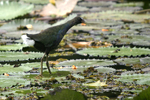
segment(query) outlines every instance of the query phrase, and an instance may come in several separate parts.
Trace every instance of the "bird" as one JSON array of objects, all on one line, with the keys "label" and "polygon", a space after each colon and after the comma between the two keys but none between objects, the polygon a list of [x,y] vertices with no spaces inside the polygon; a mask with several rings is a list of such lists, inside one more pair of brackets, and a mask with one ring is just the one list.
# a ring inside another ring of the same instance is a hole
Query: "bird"
[{"label": "bird", "polygon": [[48,56],[50,52],[51,51],[57,48],[57,47],[68,30],[73,26],[79,24],[85,23],[85,20],[81,17],[75,14],[73,14],[64,19],[52,25],[48,28],[38,33],[34,34],[27,34],[27,33],[22,35],[21,37],[23,41],[23,43],[29,46],[32,46],[38,50],[42,52],[44,52],[44,54],[42,58],[41,59],[41,69],[40,76],[44,75],[43,74],[43,60],[46,55],[46,65],[49,72],[51,75],[51,71],[49,67],[48,60]]}]

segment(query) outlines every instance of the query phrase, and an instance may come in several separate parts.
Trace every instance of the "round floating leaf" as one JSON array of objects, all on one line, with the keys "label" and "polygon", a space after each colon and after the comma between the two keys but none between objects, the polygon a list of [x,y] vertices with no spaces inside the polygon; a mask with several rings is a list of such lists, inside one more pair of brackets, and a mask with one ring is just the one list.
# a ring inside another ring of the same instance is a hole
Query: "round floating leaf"
[{"label": "round floating leaf", "polygon": [[[36,30],[27,30],[17,31],[14,29],[13,31],[13,28],[11,32],[11,28],[9,31],[9,27],[7,30],[8,32],[4,34],[3,33],[3,37],[11,38],[16,39],[20,39],[23,33],[33,34],[38,33],[41,31],[37,29],[38,30],[34,29]],[[21,40],[22,40],[22,39],[21,38]]]},{"label": "round floating leaf", "polygon": [[41,4],[48,4],[49,2],[49,0],[22,0],[20,1],[24,1],[28,3]]},{"label": "round floating leaf", "polygon": [[[14,65],[4,64],[6,65],[0,65],[1,66],[3,67],[0,67],[0,74],[7,73],[12,75],[16,75],[14,74],[17,73],[27,71],[31,70],[32,68],[28,66],[25,67],[23,66],[14,67]],[[19,74],[17,74],[17,75],[18,75]]]},{"label": "round floating leaf", "polygon": [[11,87],[11,86],[16,84],[17,83],[24,85],[30,84],[30,81],[28,81],[25,79],[20,78],[12,76],[7,76],[9,77],[2,75],[0,75],[0,81],[1,79],[0,83],[0,87],[9,87],[7,86]]},{"label": "round floating leaf", "polygon": [[116,59],[115,62],[122,65],[126,65],[139,64],[149,64],[150,63],[149,60],[150,62],[150,57],[147,57],[143,58],[126,58]]},{"label": "round floating leaf", "polygon": [[121,20],[125,20],[138,22],[142,22],[146,19],[149,19],[150,18],[149,14],[142,14],[138,15],[136,14],[132,14],[132,12],[128,11],[120,11],[112,10],[114,11],[110,10],[106,10],[108,11],[104,11],[97,13],[87,13],[82,15],[83,18],[88,19],[106,19]]},{"label": "round floating leaf", "polygon": [[143,2],[131,2],[127,3],[121,3],[115,4],[112,6],[117,7],[130,7],[143,6]]},{"label": "round floating leaf", "polygon": [[99,26],[97,25],[104,26],[112,26],[119,25],[123,25],[123,22],[122,21],[110,20],[106,20],[92,19],[88,19],[90,20],[86,20],[86,24],[90,25],[94,25]]},{"label": "round floating leaf", "polygon": [[[53,100],[64,100],[65,97],[65,100],[86,100],[85,96],[81,93],[79,92],[74,91],[76,90],[63,89],[61,90],[56,90],[56,94],[55,95],[51,95],[49,94],[40,100],[46,100],[50,98]],[[54,92],[55,92],[55,91],[54,90]]]},{"label": "round floating leaf", "polygon": [[18,19],[14,20],[0,27],[0,29],[2,29],[8,31],[12,31],[10,32],[14,31],[18,31],[17,27],[18,28],[21,26],[32,25],[32,30],[30,30],[26,31],[28,30],[23,30],[25,34],[26,33],[30,32],[31,34],[32,31],[33,30],[40,31],[45,29],[51,26],[51,25],[44,23],[44,22],[31,19]]},{"label": "round floating leaf", "polygon": [[112,2],[107,2],[107,3],[103,1],[99,2],[101,1],[97,2],[79,2],[80,7],[81,6],[91,7],[95,6],[93,7],[101,7],[99,6],[103,7],[107,7],[112,5],[116,3]]},{"label": "round floating leaf", "polygon": [[61,62],[57,65],[62,66],[70,66],[74,65],[78,67],[82,67],[80,66],[84,67],[82,66],[86,67],[97,66],[108,66],[115,65],[115,63],[113,61],[109,60],[104,60],[90,59],[86,60],[84,59],[85,60],[78,59],[76,60],[72,60]]},{"label": "round floating leaf", "polygon": [[22,61],[31,59],[40,58],[43,56],[43,53],[27,52],[0,52],[0,62],[4,62],[13,61],[19,61],[17,60]]},{"label": "round floating leaf", "polygon": [[[114,44],[119,45],[131,45],[129,44],[144,46],[150,46],[150,44],[149,39],[150,41],[150,36],[146,36],[142,35],[144,36],[138,35],[110,35],[105,37],[109,38],[107,39],[103,39],[105,38],[101,39],[104,41],[111,42]],[[101,37],[100,36],[96,36],[95,39],[100,39]]]},{"label": "round floating leaf", "polygon": [[96,68],[95,68],[98,72],[102,73],[106,73],[115,72],[116,70],[116,69],[109,67],[98,67]]},{"label": "round floating leaf", "polygon": [[26,46],[23,44],[13,44],[9,45],[4,45],[0,46],[0,50],[4,51],[3,50],[5,51],[8,50],[22,50],[23,46],[24,47]]},{"label": "round floating leaf", "polygon": [[116,56],[137,56],[146,55],[150,54],[150,49],[141,48],[137,48],[123,47],[120,48],[116,47],[109,47],[105,48],[106,47],[102,48],[87,48],[76,52],[79,54],[84,55],[88,55],[89,54],[91,56],[101,56],[105,57]]},{"label": "round floating leaf", "polygon": [[17,2],[2,1],[0,3],[0,13],[1,17],[0,15],[0,20],[7,20],[15,18],[19,16],[25,15],[26,14],[32,11],[33,7],[33,5],[24,5],[20,4]]},{"label": "round floating leaf", "polygon": [[[150,74],[131,74],[133,75],[129,74],[124,74],[120,76],[117,76],[121,78],[115,80],[125,82],[129,82],[138,81],[135,83],[140,84],[145,84],[143,83],[150,85],[148,82],[150,81],[150,80],[148,80],[150,76]],[[148,81],[145,81],[146,80]]]},{"label": "round floating leaf", "polygon": [[[101,67],[104,66],[111,66],[116,64],[112,62],[114,61],[108,60],[99,60],[95,59],[89,60],[91,59],[86,60],[82,60],[76,59],[78,60],[72,60],[61,62],[57,65],[60,66],[66,66],[61,69],[58,70],[63,71],[69,71],[74,73],[81,72],[85,70],[89,67],[93,66],[97,67],[95,69],[99,72],[105,73],[110,72],[116,71],[115,70],[115,69],[107,67]],[[75,69],[69,66],[73,66],[74,64],[76,68]]]}]

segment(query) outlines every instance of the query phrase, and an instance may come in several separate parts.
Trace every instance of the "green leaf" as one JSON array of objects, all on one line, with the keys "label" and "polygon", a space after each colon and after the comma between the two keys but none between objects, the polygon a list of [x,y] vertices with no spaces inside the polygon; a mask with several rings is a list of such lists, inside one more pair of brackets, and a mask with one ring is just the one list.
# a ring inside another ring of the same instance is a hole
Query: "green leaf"
[{"label": "green leaf", "polygon": [[19,61],[17,60],[22,61],[32,59],[38,58],[36,59],[38,59],[42,57],[43,55],[43,53],[27,52],[29,53],[23,52],[0,52],[0,62],[4,62],[5,60],[5,62],[12,61]]},{"label": "green leaf", "polygon": [[75,91],[75,90],[64,89],[62,90],[57,91],[55,95],[51,95],[49,94],[40,100],[46,100],[50,98],[53,100],[86,100],[85,96],[81,93]]},{"label": "green leaf", "polygon": [[138,56],[150,54],[150,49],[142,48],[137,48],[123,47],[120,48],[116,47],[105,47],[103,48],[87,48],[76,52],[79,54],[84,55],[85,55],[85,56],[89,54],[91,56],[101,56],[105,57],[116,56],[123,56],[121,57],[126,56]]},{"label": "green leaf", "polygon": [[4,45],[0,46],[0,50],[4,51],[11,50],[22,50],[23,46],[24,47],[26,46],[22,44],[12,44],[10,45]]},{"label": "green leaf", "polygon": [[33,7],[33,5],[24,5],[20,4],[17,2],[2,1],[0,3],[0,13],[1,17],[0,15],[0,20],[9,20],[15,18],[19,16],[22,16],[32,11]]},{"label": "green leaf", "polygon": [[[31,33],[29,34],[33,33],[37,33],[44,29],[45,29],[51,26],[52,25],[47,24],[44,22],[31,19],[18,19],[14,20],[6,24],[5,24],[2,26],[0,28],[1,29],[11,32],[13,31],[17,31],[17,32],[14,32],[19,34],[20,32],[20,34],[23,33]],[[25,26],[30,24],[31,26],[32,24],[33,29],[31,30],[24,30],[18,31],[18,30],[17,28],[21,26]]]}]

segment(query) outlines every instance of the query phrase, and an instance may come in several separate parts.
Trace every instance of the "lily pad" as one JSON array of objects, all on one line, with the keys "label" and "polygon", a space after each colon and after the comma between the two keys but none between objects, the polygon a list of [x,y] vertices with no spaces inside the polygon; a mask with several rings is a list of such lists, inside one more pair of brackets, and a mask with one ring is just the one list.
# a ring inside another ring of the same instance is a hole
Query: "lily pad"
[{"label": "lily pad", "polygon": [[49,94],[40,100],[46,100],[50,98],[53,100],[65,100],[63,99],[68,100],[86,100],[85,96],[81,93],[74,91],[76,90],[63,89],[61,90],[57,90],[56,94],[55,95],[51,95]]},{"label": "lily pad", "polygon": [[143,2],[131,2],[127,3],[120,3],[112,5],[115,7],[132,7],[141,6],[142,7],[143,6]]},{"label": "lily pad", "polygon": [[43,1],[39,0],[22,0],[20,1],[24,1],[28,3],[39,4],[48,4],[50,2],[47,0],[41,0]]},{"label": "lily pad", "polygon": [[148,80],[150,75],[149,73],[147,74],[131,74],[133,75],[129,74],[124,74],[120,76],[117,76],[121,78],[116,79],[117,81],[126,82],[133,82],[134,81],[138,84],[144,84],[150,85],[150,84],[149,84],[150,80]]},{"label": "lily pad", "polygon": [[15,20],[14,20],[6,24],[5,24],[2,26],[0,28],[1,29],[12,32],[13,31],[18,31],[18,28],[21,26],[25,27],[27,25],[32,25],[32,29],[27,31],[27,29],[25,30],[21,30],[25,32],[24,33],[32,32],[32,30],[40,31],[45,29],[51,26],[51,25],[48,24],[41,21],[39,21],[31,19],[17,19]]},{"label": "lily pad", "polygon": [[137,48],[133,47],[135,48],[125,47],[120,47],[122,48],[114,47],[105,47],[107,48],[103,47],[101,48],[88,48],[75,52],[78,54],[88,56],[86,55],[95,56],[108,57],[115,56],[119,56],[123,57],[124,56],[129,56],[127,57],[132,56],[137,56],[146,55],[150,54],[150,49],[142,48]]},{"label": "lily pad", "polygon": [[[143,36],[139,35],[111,35],[107,36],[109,35],[105,36],[108,38],[104,39],[106,38],[101,39],[104,41],[110,42],[116,45],[131,45],[132,44],[138,46],[136,45],[143,46],[150,46],[150,41],[149,43],[150,36],[146,36],[142,35]],[[101,37],[100,36],[96,36],[95,39],[100,39]]]},{"label": "lily pad", "polygon": [[[14,77],[16,73],[18,76],[17,72],[18,73],[22,72],[31,70],[33,68],[26,66],[25,68],[24,66],[14,67],[14,65],[4,64],[6,65],[0,65],[1,66],[3,67],[0,67],[0,74],[7,73],[13,75]],[[9,69],[9,70],[8,71],[8,69]],[[24,73],[22,73],[22,74],[23,74]]]},{"label": "lily pad", "polygon": [[23,46],[24,47],[26,46],[22,44],[12,44],[10,45],[4,45],[0,46],[0,50],[3,51],[16,50],[22,50]]},{"label": "lily pad", "polygon": [[103,7],[107,7],[112,5],[116,3],[114,2],[107,2],[107,3],[103,1],[98,1],[100,2],[81,2],[77,5],[89,7],[94,7],[92,6],[96,7],[100,7],[99,6]]},{"label": "lily pad", "polygon": [[140,64],[149,64],[150,63],[149,60],[150,62],[150,57],[146,57],[144,58],[123,58],[114,60],[114,62],[115,62],[121,65],[127,65]]},{"label": "lily pad", "polygon": [[109,86],[105,83],[107,82],[100,82],[100,80],[96,81],[98,82],[93,83],[83,84],[85,86],[98,87]]},{"label": "lily pad", "polygon": [[21,61],[30,60],[28,59],[32,60],[30,59],[36,59],[34,58],[38,59],[42,57],[43,55],[43,53],[28,52],[0,52],[0,62],[4,62],[15,61]]},{"label": "lily pad", "polygon": [[1,79],[0,83],[0,87],[8,87],[9,85],[9,87],[18,83],[23,85],[27,85],[30,84],[30,81],[28,81],[25,79],[20,78],[12,76],[7,76],[9,77],[2,75],[0,75],[0,81]]},{"label": "lily pad", "polygon": [[69,66],[69,67],[73,65],[75,65],[77,67],[84,67],[97,66],[108,66],[115,65],[115,63],[113,61],[109,60],[104,60],[90,59],[85,60],[87,59],[80,60],[82,59],[76,59],[78,60],[74,60],[64,61],[59,63],[58,66]]},{"label": "lily pad", "polygon": [[1,1],[0,4],[0,13],[1,17],[0,15],[0,20],[9,20],[15,18],[19,16],[23,16],[24,15],[31,12],[33,8],[33,5],[24,5],[20,4],[17,2],[3,1]]},{"label": "lily pad", "polygon": [[88,19],[106,19],[121,20],[125,20],[138,22],[142,22],[146,19],[149,19],[150,18],[149,14],[142,14],[138,15],[136,14],[132,14],[132,12],[128,11],[120,11],[112,10],[114,11],[110,10],[106,10],[108,11],[104,11],[97,13],[87,13],[82,15],[83,18]]}]

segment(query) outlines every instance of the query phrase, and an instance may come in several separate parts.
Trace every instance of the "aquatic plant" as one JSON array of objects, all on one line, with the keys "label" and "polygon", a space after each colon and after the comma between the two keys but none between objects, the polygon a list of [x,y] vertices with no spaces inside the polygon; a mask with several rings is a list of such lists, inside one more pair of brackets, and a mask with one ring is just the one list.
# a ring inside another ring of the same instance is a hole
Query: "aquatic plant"
[{"label": "aquatic plant", "polygon": [[1,17],[0,15],[0,20],[9,20],[15,18],[19,16],[22,16],[26,14],[31,12],[33,8],[33,5],[24,5],[20,4],[17,2],[3,1],[4,0],[0,1],[0,13]]}]

